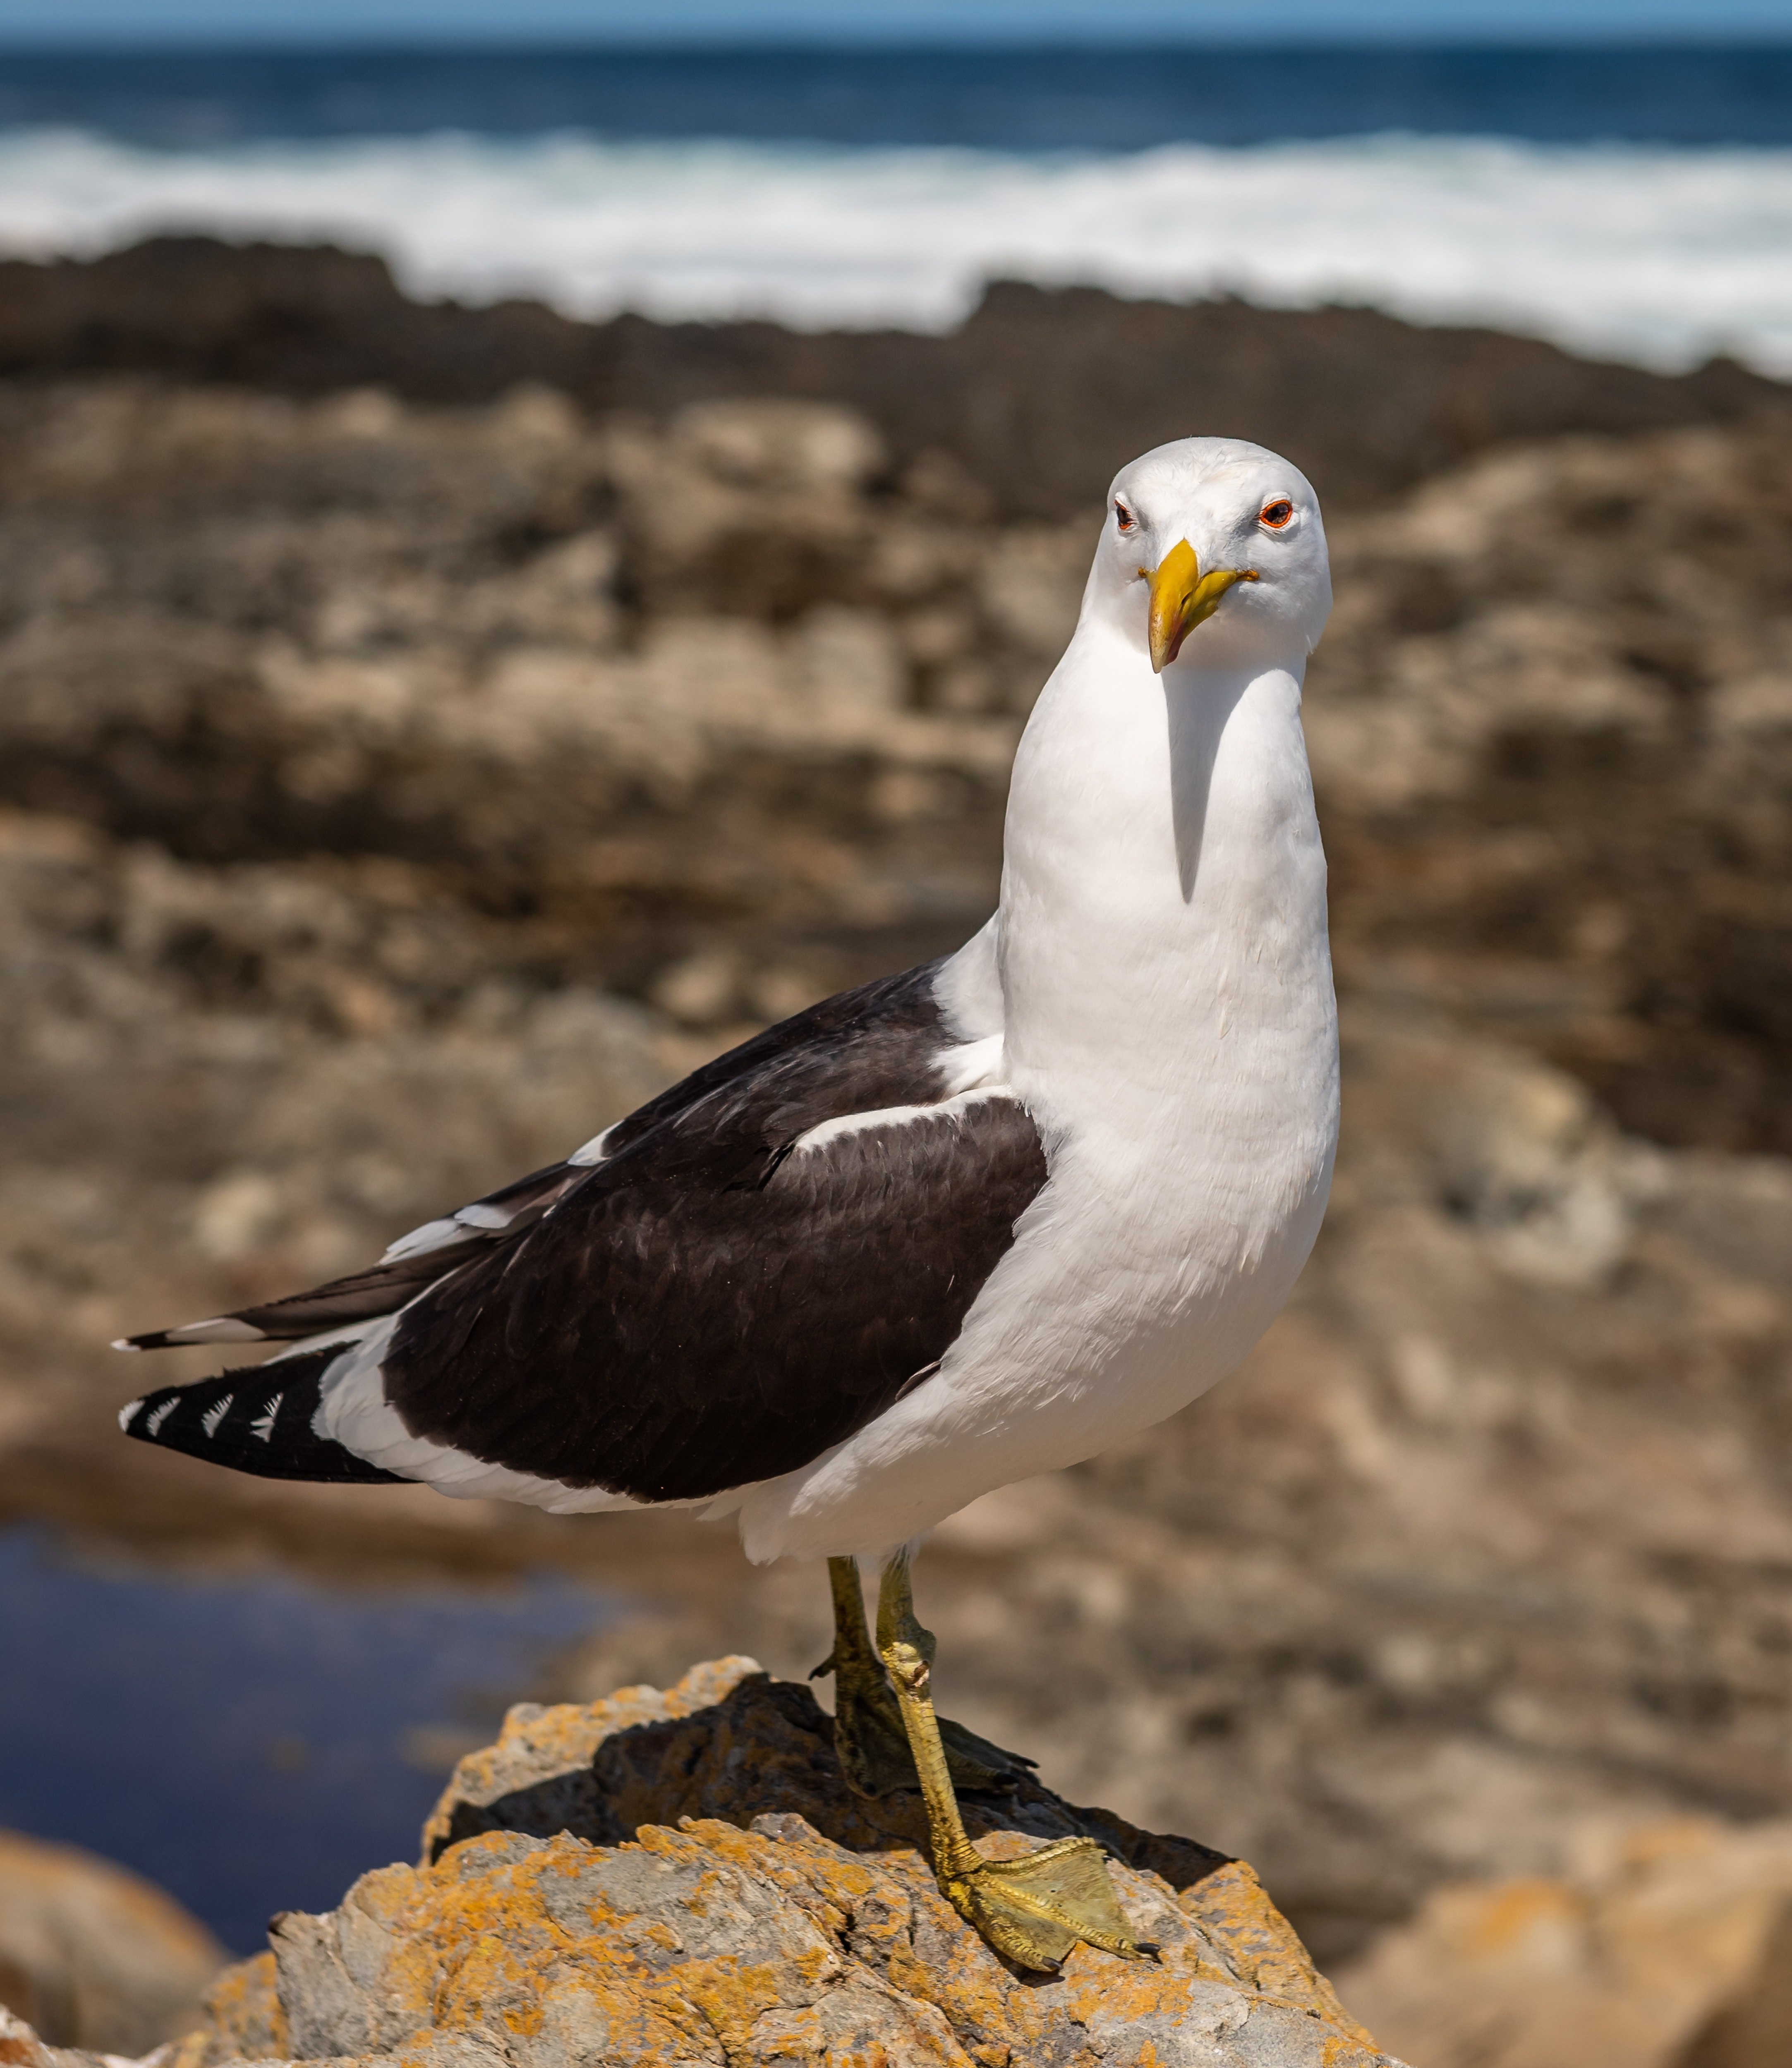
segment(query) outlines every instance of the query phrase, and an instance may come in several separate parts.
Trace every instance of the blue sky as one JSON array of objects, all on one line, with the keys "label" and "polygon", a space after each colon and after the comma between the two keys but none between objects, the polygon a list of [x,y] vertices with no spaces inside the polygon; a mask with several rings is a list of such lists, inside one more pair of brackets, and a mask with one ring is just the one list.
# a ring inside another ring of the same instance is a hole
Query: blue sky
[{"label": "blue sky", "polygon": [[1083,39],[1093,41],[1383,38],[1531,41],[1601,39],[1754,37],[1792,39],[1792,0],[0,0],[0,41],[293,41],[578,39],[596,41],[799,37],[817,41]]}]

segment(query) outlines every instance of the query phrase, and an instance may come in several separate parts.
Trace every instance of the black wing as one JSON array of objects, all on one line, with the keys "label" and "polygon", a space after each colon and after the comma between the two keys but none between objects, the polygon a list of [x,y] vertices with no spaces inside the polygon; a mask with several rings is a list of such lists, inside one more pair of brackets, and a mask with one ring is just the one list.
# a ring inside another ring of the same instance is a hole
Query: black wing
[{"label": "black wing", "polygon": [[582,1167],[563,1162],[530,1174],[459,1211],[479,1219],[434,1224],[438,1234],[428,1247],[393,1256],[368,1269],[306,1291],[193,1324],[126,1338],[115,1346],[138,1351],[218,1342],[295,1341],[394,1313],[422,1289],[464,1261],[537,1221],[586,1173]]},{"label": "black wing", "polygon": [[446,1280],[404,1313],[383,1364],[387,1397],[413,1435],[570,1487],[598,1487],[646,1500],[694,1500],[797,1468],[865,1426],[939,1363],[1047,1174],[1032,1119],[1007,1095],[947,1103],[932,1117],[868,1125],[811,1149],[790,1147],[804,1127],[735,1094],[729,1127],[702,1101],[597,1169],[540,1224]]},{"label": "black wing", "polygon": [[[812,1112],[815,1118],[940,1096],[931,1060],[950,1041],[931,995],[939,959],[830,997],[723,1053],[613,1126],[600,1138],[606,1157],[635,1142],[666,1122],[731,1089],[746,1093],[775,1087],[774,1098]],[[395,1312],[427,1285],[539,1220],[589,1173],[590,1165],[568,1160],[530,1174],[417,1234],[434,1239],[417,1249],[402,1241],[379,1264],[314,1288],[196,1322],[124,1338],[116,1346],[140,1351],[216,1342],[292,1341]]]},{"label": "black wing", "polygon": [[[1037,1130],[1016,1101],[1000,1092],[947,1100],[938,1059],[951,1044],[934,1000],[932,964],[827,1000],[719,1058],[609,1131],[600,1162],[553,1166],[480,1203],[479,1226],[356,1277],[210,1324],[294,1337],[408,1306],[383,1359],[385,1395],[409,1432],[491,1463],[564,1484],[659,1500],[696,1499],[799,1467],[862,1427],[937,1364],[1047,1174]],[[825,1141],[799,1146],[811,1129],[894,1108],[909,1117],[846,1126]],[[170,1415],[154,1438],[201,1451],[183,1414]],[[263,1470],[254,1449],[226,1461]],[[136,1338],[145,1347],[191,1333]]]}]

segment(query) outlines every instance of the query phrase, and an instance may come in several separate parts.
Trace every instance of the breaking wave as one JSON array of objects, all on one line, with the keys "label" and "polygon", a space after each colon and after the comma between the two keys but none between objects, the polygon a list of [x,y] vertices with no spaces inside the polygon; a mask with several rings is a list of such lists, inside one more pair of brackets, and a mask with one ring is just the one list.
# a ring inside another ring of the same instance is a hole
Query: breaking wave
[{"label": "breaking wave", "polygon": [[629,309],[662,318],[768,316],[797,327],[951,328],[992,276],[1183,299],[1229,292],[1269,306],[1367,303],[1419,321],[1485,323],[1669,370],[1728,352],[1770,373],[1792,374],[1792,150],[1578,145],[1398,135],[1227,149],[1176,145],[1125,156],[704,141],[612,141],[578,132],[503,139],[458,133],[152,149],[82,129],[0,132],[0,247],[28,255],[92,254],[165,230],[335,242],[385,254],[408,292],[480,302],[527,295],[587,318]]}]

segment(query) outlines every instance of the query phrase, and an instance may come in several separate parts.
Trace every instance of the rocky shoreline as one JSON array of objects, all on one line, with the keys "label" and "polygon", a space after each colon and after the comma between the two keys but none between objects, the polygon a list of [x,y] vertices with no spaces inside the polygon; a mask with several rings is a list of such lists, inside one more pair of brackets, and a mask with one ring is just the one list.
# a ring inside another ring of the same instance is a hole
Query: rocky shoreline
[{"label": "rocky shoreline", "polygon": [[[242,2060],[422,2064],[712,2063],[875,2061],[893,2068],[1011,2068],[1051,2060],[1068,2068],[1249,2062],[1263,2068],[1399,2068],[1346,2012],[1247,1866],[1195,1843],[1138,1832],[1103,1811],[1077,1810],[1029,1781],[1012,1797],[967,1803],[970,1830],[992,1857],[1008,1858],[1060,1836],[1087,1835],[1108,1850],[1122,1903],[1156,1955],[1136,1963],[1077,1945],[1056,1974],[1023,1974],[993,1953],[940,1896],[927,1862],[918,1795],[909,1791],[869,1803],[847,1791],[833,1755],[831,1724],[804,1686],[776,1681],[739,1656],[694,1667],[669,1691],[633,1687],[588,1707],[514,1710],[499,1744],[465,1761],[425,1834],[424,1862],[364,1875],[331,1915],[276,1916],[268,1952],[224,1973],[210,1992],[208,2022],[150,2057],[160,2068],[220,2068]],[[0,2057],[19,2068],[75,2068],[94,2056],[55,2056],[19,2026],[0,2029]]]},{"label": "rocky shoreline", "polygon": [[[1055,1975],[1021,1975],[991,1952],[941,1899],[926,1862],[924,1819],[912,1792],[867,1803],[841,1784],[829,1722],[808,1691],[735,1655],[690,1668],[671,1687],[626,1687],[589,1704],[513,1708],[496,1743],[463,1758],[422,1833],[421,1859],[362,1874],[332,1911],[276,1915],[266,1951],[207,1976],[205,1936],[152,1892],[100,1862],[35,1849],[59,1875],[34,1940],[16,1895],[0,1917],[0,1978],[43,2029],[0,2006],[0,2058],[14,2068],[124,2068],[120,2050],[169,2034],[128,2068],[235,2068],[235,2063],[480,2064],[858,2062],[975,2068],[1399,2068],[1359,2019],[1436,2068],[1753,2068],[1782,2054],[1789,1998],[1782,1952],[1792,1919],[1792,1822],[1738,1830],[1687,1818],[1611,1833],[1560,1875],[1444,1888],[1332,1988],[1243,1861],[1068,1804],[1029,1778],[1012,1794],[966,1800],[979,1846],[1000,1858],[1073,1834],[1103,1846],[1119,1901],[1155,1956],[1136,1964],[1077,1946]],[[45,1952],[59,1923],[76,1954]]]},{"label": "rocky shoreline", "polygon": [[[141,1375],[100,1347],[122,1330],[234,1305],[356,1264],[407,1226],[555,1154],[727,1041],[834,987],[955,946],[992,898],[1007,755],[1073,617],[1092,523],[1073,454],[1059,486],[979,486],[979,462],[797,371],[846,346],[796,340],[772,376],[714,391],[750,337],[662,338],[665,390],[515,385],[468,342],[544,315],[418,314],[488,385],[446,391],[380,367],[381,331],[329,261],[157,250],[57,278],[0,391],[0,1108],[13,1152],[0,1180],[0,1506],[149,1549],[467,1572],[565,1564],[638,1603],[536,1692],[583,1700],[739,1646],[795,1675],[827,1648],[815,1573],[747,1571],[726,1541],[663,1518],[569,1524],[394,1490],[283,1489],[118,1443],[112,1412]],[[1331,526],[1340,605],[1307,698],[1346,1014],[1346,1136],[1333,1215],[1297,1302],[1240,1380],[1151,1438],[1041,1485],[993,1496],[942,1531],[921,1569],[951,1703],[971,1726],[1041,1756],[1056,1786],[1248,1856],[1325,1962],[1342,1961],[1462,1876],[1566,1874],[1579,1834],[1689,1813],[1753,1819],[1792,1814],[1791,1473],[1792,1030],[1792,427],[1770,383],[1621,381],[1553,354],[1562,405],[1489,404],[1439,469],[1435,441],[1341,481]],[[1010,295],[979,320],[1018,325],[1049,367],[1156,324],[1170,365],[1196,336],[1344,337],[1358,312],[1161,311]],[[165,359],[107,326],[141,270],[194,264],[211,283]],[[361,353],[285,368],[242,342],[296,294]],[[1447,389],[1464,342],[1362,317],[1368,366],[1419,364]],[[1500,393],[1543,347],[1485,345]]]},{"label": "rocky shoreline", "polygon": [[1006,519],[1059,519],[1099,497],[1122,459],[1201,425],[1297,454],[1330,511],[1368,506],[1492,447],[1567,432],[1623,433],[1697,423],[1735,423],[1785,404],[1785,388],[1726,359],[1677,377],[1581,359],[1542,342],[1485,329],[1415,326],[1363,307],[1272,311],[1230,299],[1188,304],[1124,299],[1097,289],[994,283],[965,324],[944,337],[903,331],[809,332],[765,322],[664,324],[633,315],[585,324],[523,300],[483,308],[407,300],[381,258],[330,248],[232,244],[193,235],[161,238],[91,261],[0,261],[0,377],[35,381],[128,372],[311,397],[371,385],[424,404],[487,405],[521,385],[546,385],[590,413],[635,413],[657,419],[716,396],[821,401],[848,407],[875,425],[898,469],[943,461],[984,507]]}]

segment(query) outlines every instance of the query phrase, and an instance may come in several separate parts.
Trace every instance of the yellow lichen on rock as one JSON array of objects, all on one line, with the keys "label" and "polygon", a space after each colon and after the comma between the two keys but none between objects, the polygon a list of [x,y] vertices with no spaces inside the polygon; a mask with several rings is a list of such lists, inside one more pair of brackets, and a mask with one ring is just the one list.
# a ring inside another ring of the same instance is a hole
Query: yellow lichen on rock
[{"label": "yellow lichen on rock", "polygon": [[[641,1724],[683,1717],[721,1701],[743,1678],[761,1671],[755,1659],[733,1655],[694,1666],[674,1687],[663,1691],[645,1684],[623,1687],[601,1700],[585,1704],[515,1704],[508,1711],[497,1743],[464,1757],[424,1828],[422,1858],[426,1864],[464,1830],[456,1829],[456,1809],[485,1808],[523,1789],[556,1778],[581,1776],[600,1744],[613,1734]],[[501,1813],[483,1828],[503,1828]]]},{"label": "yellow lichen on rock", "polygon": [[290,2031],[277,1992],[277,1975],[273,1954],[266,1952],[222,1970],[203,1999],[207,2025],[200,2038],[209,2042],[203,2053],[193,2058],[190,2041],[182,2042],[182,2052],[169,2068],[202,2068],[202,2062],[237,2057],[249,2059],[284,2057],[291,2054]]},{"label": "yellow lichen on rock", "polygon": [[[1142,1966],[1079,1945],[1056,1976],[1024,1976],[998,1957],[942,1897],[927,1860],[919,1799],[906,1793],[868,1803],[845,1789],[833,1751],[831,1724],[808,1691],[734,1659],[696,1669],[670,1691],[636,1687],[584,1708],[514,1711],[499,1745],[464,1762],[431,1822],[426,1863],[365,1875],[334,1913],[276,1919],[271,1955],[291,2059],[399,2068],[636,2068],[686,2063],[737,2068],[803,2061],[870,2068],[1390,2068],[1330,1991],[1248,1867],[1187,1841],[1145,1834],[1101,1811],[1078,1811],[1029,1781],[1009,1796],[967,1801],[971,1833],[996,1857],[1081,1831],[1108,1847],[1122,1907],[1160,1956]],[[218,1993],[209,2068],[218,2068],[230,2032],[246,2058],[265,2050],[267,1969],[252,1963]]]},{"label": "yellow lichen on rock", "polygon": [[1369,2068],[1383,2060],[1356,2026],[1331,2009],[1323,1984],[1301,1989],[1296,1962],[1277,1977],[1295,1993],[1261,1990],[1236,1971],[1233,1939],[1248,1961],[1261,1925],[1210,1930],[1159,1877],[1121,1868],[1123,1899],[1163,1945],[1161,1962],[1145,1968],[1079,1947],[1059,1976],[1042,1985],[1010,1970],[949,1909],[918,1852],[901,1846],[869,1860],[846,1852],[787,1811],[745,1830],[714,1819],[643,1829],[637,1840],[601,1848],[573,1836],[490,1833],[458,1842],[428,1869],[389,1868],[365,1878],[330,1918],[287,1916],[275,1927],[275,1953],[299,2058],[390,2056],[420,2065],[449,2040],[517,2062],[752,2062],[795,2058],[955,2064],[983,2061],[1146,2063],[1246,2058],[1228,2044],[1252,2026],[1249,2059],[1322,2068]]}]

